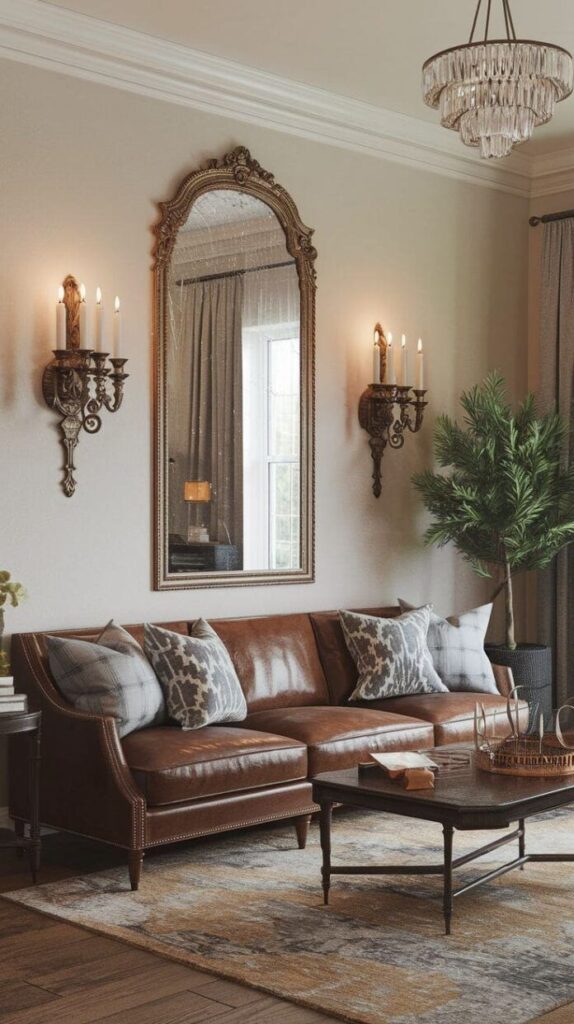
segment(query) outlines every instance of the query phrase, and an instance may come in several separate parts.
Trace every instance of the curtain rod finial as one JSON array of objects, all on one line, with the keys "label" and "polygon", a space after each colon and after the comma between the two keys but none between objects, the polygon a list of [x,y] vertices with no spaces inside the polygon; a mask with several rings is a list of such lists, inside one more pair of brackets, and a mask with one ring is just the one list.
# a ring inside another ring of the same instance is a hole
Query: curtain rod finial
[{"label": "curtain rod finial", "polygon": [[538,216],[533,216],[529,219],[529,223],[531,227],[535,227],[539,225],[542,221],[542,218]]}]

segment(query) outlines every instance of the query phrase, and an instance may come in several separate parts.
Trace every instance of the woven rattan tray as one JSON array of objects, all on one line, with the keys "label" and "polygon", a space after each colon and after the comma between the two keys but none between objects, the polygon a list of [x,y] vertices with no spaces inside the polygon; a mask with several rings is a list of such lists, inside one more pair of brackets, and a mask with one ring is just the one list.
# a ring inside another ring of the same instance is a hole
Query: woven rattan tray
[{"label": "woven rattan tray", "polygon": [[476,763],[479,768],[490,773],[526,777],[558,777],[574,774],[574,750],[568,750],[559,745],[553,745],[547,741],[532,737],[511,738],[498,742],[492,741],[476,750]]}]

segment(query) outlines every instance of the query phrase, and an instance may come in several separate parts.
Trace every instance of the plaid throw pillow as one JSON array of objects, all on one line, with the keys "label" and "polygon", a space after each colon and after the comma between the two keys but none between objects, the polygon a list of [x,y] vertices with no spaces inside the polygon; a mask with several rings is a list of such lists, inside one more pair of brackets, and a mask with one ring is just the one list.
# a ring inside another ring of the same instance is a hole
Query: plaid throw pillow
[{"label": "plaid throw pillow", "polygon": [[[492,610],[492,604],[487,604],[456,616],[442,618],[431,611],[427,642],[435,668],[442,681],[450,691],[458,691],[499,694],[491,663],[484,650],[484,641]],[[399,602],[402,612],[409,610],[414,607],[399,598]]]},{"label": "plaid throw pillow", "polygon": [[156,672],[165,693],[168,715],[186,729],[197,729],[210,724],[242,721],[247,716],[247,706],[241,686],[227,649],[217,634],[205,620],[200,619],[193,626],[190,636],[184,636],[150,624],[145,624],[145,650]]},{"label": "plaid throw pillow", "polygon": [[129,633],[112,620],[95,643],[80,639],[47,636],[46,640],[49,664],[57,686],[61,693],[76,709],[115,718],[120,738],[147,726],[160,724],[165,721],[165,706],[161,688],[153,670],[139,644]]},{"label": "plaid throw pillow", "polygon": [[395,618],[387,619],[341,610],[339,615],[346,644],[358,670],[359,676],[357,685],[350,697],[351,701],[372,700],[395,696],[446,691],[434,668],[426,641],[430,615],[430,608],[422,608]]}]

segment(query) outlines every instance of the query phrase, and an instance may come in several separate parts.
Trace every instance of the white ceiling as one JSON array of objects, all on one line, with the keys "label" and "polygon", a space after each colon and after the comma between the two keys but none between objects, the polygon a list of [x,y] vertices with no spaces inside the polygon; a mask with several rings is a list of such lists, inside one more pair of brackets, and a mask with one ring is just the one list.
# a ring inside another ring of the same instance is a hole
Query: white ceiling
[{"label": "white ceiling", "polygon": [[[50,0],[62,7],[188,46],[201,51],[421,119],[436,122],[437,114],[424,106],[420,93],[420,69],[424,60],[438,50],[467,40],[476,0],[330,0],[161,0]],[[572,0],[513,0],[513,15],[518,36],[552,42],[574,51],[574,13]],[[574,141],[574,96],[560,105],[551,124],[537,129],[534,140],[521,149],[524,153],[544,153],[571,146]]]}]

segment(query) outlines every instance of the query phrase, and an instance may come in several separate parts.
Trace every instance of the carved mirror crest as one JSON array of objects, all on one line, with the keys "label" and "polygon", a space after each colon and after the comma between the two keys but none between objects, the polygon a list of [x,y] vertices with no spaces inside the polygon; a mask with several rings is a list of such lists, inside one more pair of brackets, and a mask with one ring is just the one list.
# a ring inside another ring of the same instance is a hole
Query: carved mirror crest
[{"label": "carved mirror crest", "polygon": [[314,344],[316,251],[311,243],[312,231],[303,224],[291,196],[241,147],[187,176],[171,201],[160,204],[161,218],[155,229],[155,360],[154,587],[159,590],[197,587],[308,582],[314,577]]}]

